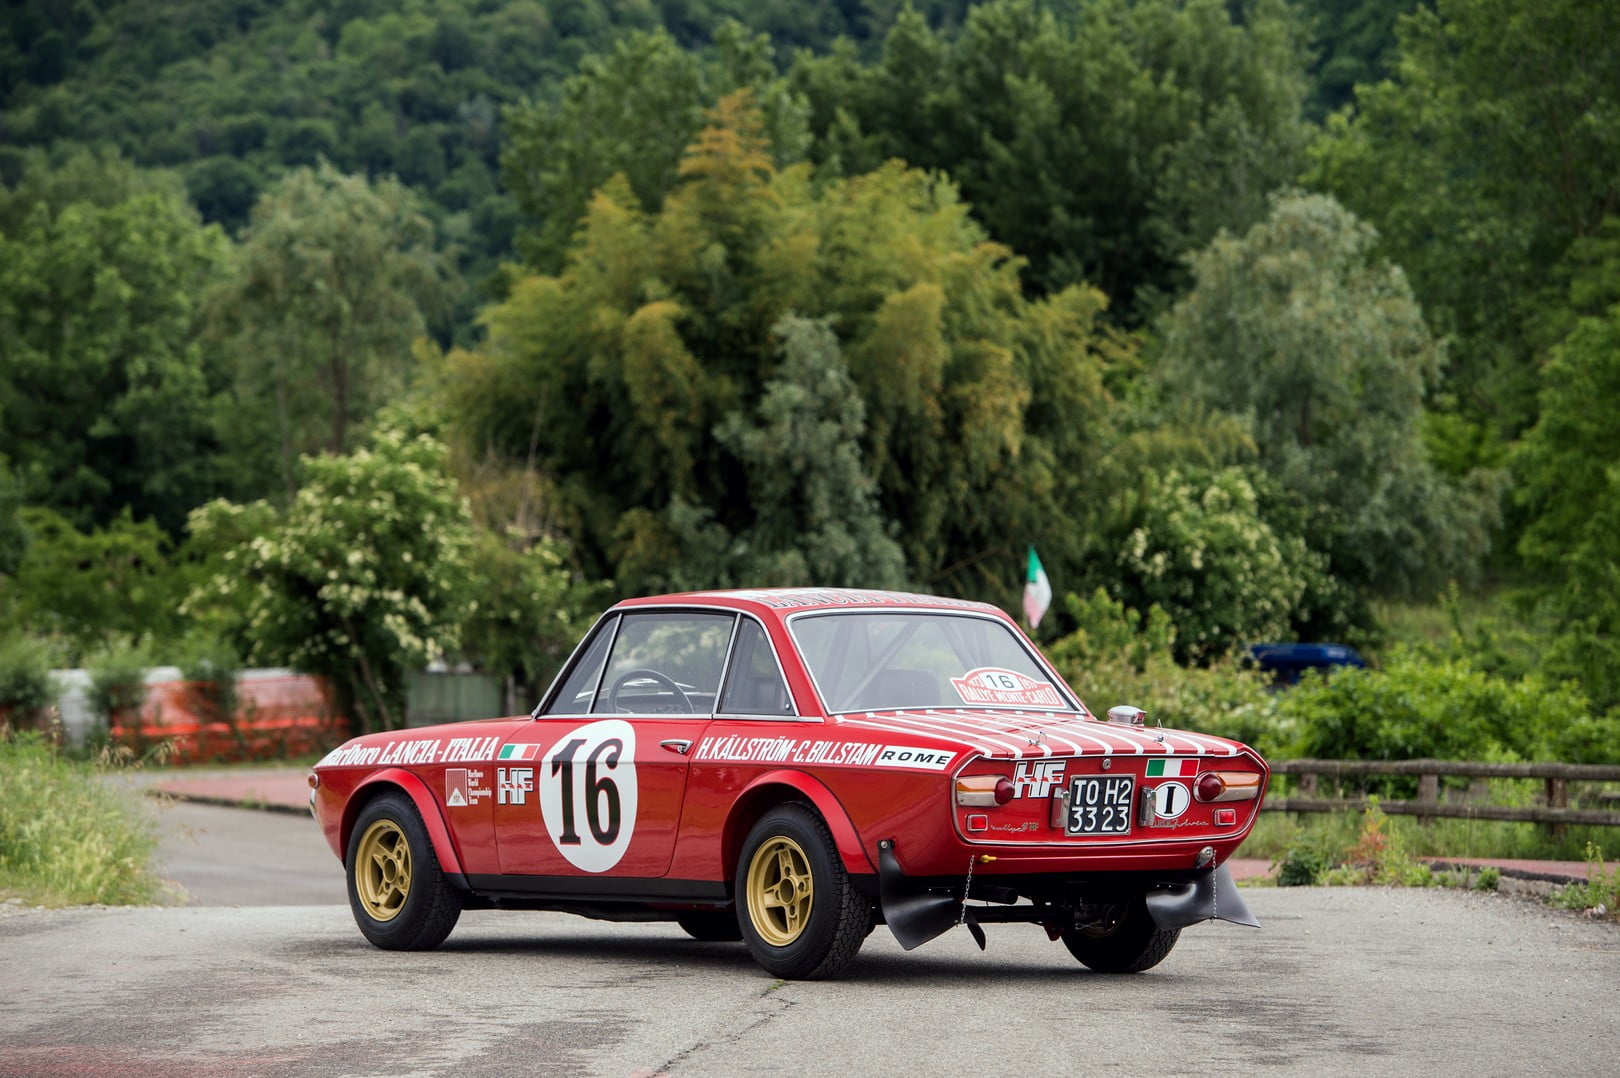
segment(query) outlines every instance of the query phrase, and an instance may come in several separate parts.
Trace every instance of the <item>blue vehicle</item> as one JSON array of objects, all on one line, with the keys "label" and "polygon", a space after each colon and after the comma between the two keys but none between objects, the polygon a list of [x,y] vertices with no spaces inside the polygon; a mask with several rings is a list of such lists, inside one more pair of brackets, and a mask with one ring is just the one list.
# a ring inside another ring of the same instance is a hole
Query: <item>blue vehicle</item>
[{"label": "blue vehicle", "polygon": [[1326,643],[1267,643],[1250,645],[1248,651],[1250,661],[1272,676],[1274,685],[1282,686],[1295,684],[1306,670],[1326,671],[1342,666],[1365,668],[1367,664],[1355,648],[1345,645]]}]

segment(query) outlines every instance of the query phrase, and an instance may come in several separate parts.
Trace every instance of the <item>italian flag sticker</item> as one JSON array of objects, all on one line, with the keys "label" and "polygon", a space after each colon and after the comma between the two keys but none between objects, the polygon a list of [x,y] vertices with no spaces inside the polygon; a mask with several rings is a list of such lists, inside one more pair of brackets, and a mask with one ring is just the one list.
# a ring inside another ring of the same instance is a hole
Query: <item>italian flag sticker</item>
[{"label": "italian flag sticker", "polygon": [[535,758],[538,746],[534,744],[507,744],[500,749],[496,759],[502,760],[529,760]]},{"label": "italian flag sticker", "polygon": [[1184,777],[1188,778],[1196,776],[1198,772],[1198,761],[1194,759],[1155,759],[1147,762],[1145,776],[1150,777],[1158,777],[1171,778]]}]

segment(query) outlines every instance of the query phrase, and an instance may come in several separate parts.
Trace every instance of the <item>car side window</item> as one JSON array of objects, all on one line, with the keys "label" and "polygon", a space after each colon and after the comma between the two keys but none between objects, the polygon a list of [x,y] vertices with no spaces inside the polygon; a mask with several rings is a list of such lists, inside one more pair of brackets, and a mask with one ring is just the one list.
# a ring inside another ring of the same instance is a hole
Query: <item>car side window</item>
[{"label": "car side window", "polygon": [[557,694],[546,709],[545,714],[577,715],[588,713],[596,693],[608,648],[614,638],[618,617],[608,617],[602,621]]},{"label": "car side window", "polygon": [[719,709],[722,714],[735,715],[787,716],[794,714],[792,701],[763,628],[755,621],[745,618],[738,632],[726,686]]},{"label": "car side window", "polygon": [[684,611],[651,611],[624,613],[592,708],[592,712],[649,714],[664,713],[711,714],[714,710],[727,649],[735,621],[735,615]]}]

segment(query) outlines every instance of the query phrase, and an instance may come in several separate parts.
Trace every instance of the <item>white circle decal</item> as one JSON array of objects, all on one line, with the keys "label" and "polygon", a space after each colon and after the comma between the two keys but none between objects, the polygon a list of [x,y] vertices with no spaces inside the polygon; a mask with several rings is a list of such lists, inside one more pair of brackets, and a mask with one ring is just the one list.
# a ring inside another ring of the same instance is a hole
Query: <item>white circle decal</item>
[{"label": "white circle decal", "polygon": [[1154,789],[1155,812],[1159,818],[1172,819],[1181,816],[1190,805],[1191,796],[1188,786],[1178,782],[1165,782]]},{"label": "white circle decal", "polygon": [[562,736],[546,753],[540,769],[540,808],[547,831],[556,848],[571,864],[587,872],[606,872],[619,862],[631,842],[637,813],[638,789],[634,760],[635,738],[633,726],[623,720],[604,720],[579,727]]}]

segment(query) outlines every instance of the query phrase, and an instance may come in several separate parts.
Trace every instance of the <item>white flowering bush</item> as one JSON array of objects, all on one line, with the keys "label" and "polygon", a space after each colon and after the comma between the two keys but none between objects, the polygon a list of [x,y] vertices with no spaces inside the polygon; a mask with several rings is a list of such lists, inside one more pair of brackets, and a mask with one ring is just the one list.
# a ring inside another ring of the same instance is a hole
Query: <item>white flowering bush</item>
[{"label": "white flowering bush", "polygon": [[360,731],[395,727],[403,723],[406,675],[455,648],[470,606],[469,559],[473,536],[470,513],[445,470],[446,449],[432,438],[385,429],[374,435],[370,446],[347,456],[313,456],[302,459],[304,483],[288,509],[278,513],[262,502],[245,507],[217,500],[193,512],[190,525],[199,546],[228,545],[216,563],[220,568],[187,604],[196,608],[219,602],[240,612],[239,645],[249,661],[284,663],[328,678]]},{"label": "white flowering bush", "polygon": [[1289,636],[1291,616],[1306,595],[1312,576],[1322,574],[1321,556],[1309,550],[1301,537],[1278,533],[1262,518],[1256,486],[1241,468],[1228,468],[1213,472],[1174,470],[1146,479],[1132,526],[1115,550],[1111,593],[1134,610],[1146,611],[1157,605],[1168,615],[1175,628],[1174,651],[1179,662],[1205,663],[1246,643]]}]

